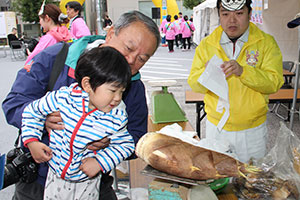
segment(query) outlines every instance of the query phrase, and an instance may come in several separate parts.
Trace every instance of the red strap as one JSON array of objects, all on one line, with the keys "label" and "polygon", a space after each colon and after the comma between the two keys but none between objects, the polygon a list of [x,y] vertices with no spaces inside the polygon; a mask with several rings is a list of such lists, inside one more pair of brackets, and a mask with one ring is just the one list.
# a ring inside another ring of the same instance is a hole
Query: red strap
[{"label": "red strap", "polygon": [[69,67],[68,76],[74,79],[75,79],[75,70],[73,68]]}]

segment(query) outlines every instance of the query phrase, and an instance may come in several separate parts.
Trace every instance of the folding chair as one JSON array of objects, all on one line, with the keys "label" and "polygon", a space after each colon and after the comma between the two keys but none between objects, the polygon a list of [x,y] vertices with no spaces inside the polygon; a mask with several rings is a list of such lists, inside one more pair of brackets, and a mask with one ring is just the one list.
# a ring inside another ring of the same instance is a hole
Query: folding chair
[{"label": "folding chair", "polygon": [[12,61],[18,61],[25,60],[26,58],[25,51],[25,47],[23,42],[18,40],[12,40],[14,41],[10,41],[10,47],[11,57]]},{"label": "folding chair", "polygon": [[[290,102],[289,104],[288,102],[288,106],[282,103],[278,102],[277,104],[276,102],[270,110],[272,113],[274,110],[275,115],[284,120],[288,121],[289,119]],[[287,89],[291,89],[293,88],[291,84],[292,82],[292,76],[284,76],[285,78],[285,82],[281,88]],[[286,71],[292,72],[294,67],[294,62],[292,61],[283,61],[283,69],[288,70]],[[288,116],[284,116],[278,112],[280,107],[281,106],[287,110],[288,112]]]},{"label": "folding chair", "polygon": [[[288,71],[289,72],[293,72],[294,64],[294,62],[292,61],[283,61],[283,69]],[[283,86],[281,87],[283,88],[290,89],[292,88],[292,84],[291,86],[293,76],[285,76],[284,74],[285,80],[285,82]]]}]

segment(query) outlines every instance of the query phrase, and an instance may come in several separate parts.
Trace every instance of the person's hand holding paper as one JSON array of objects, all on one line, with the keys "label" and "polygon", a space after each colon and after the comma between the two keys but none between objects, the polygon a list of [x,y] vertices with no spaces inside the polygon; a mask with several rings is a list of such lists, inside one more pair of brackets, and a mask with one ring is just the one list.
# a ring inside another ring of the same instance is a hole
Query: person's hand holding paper
[{"label": "person's hand holding paper", "polygon": [[220,66],[224,73],[226,77],[228,77],[232,75],[233,74],[237,75],[235,76],[240,76],[243,72],[243,68],[240,66],[236,60],[229,60],[231,61],[226,61]]},{"label": "person's hand holding paper", "polygon": [[219,100],[217,108],[217,111],[221,113],[223,112],[223,108],[225,108],[225,112],[223,116],[219,122],[218,126],[217,126],[219,130],[222,130],[223,126],[224,126],[229,116],[229,106],[228,89],[228,85],[226,79],[226,77],[221,67],[219,67],[223,64],[223,60],[222,60],[215,55],[210,59],[210,60],[207,65],[205,70],[200,77],[199,76],[198,82],[212,92],[218,96],[219,96]]}]

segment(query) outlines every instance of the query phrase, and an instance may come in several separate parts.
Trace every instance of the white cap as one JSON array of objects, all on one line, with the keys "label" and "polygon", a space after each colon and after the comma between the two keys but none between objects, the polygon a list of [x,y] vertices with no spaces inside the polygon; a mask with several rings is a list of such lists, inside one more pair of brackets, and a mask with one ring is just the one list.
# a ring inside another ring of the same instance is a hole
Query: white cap
[{"label": "white cap", "polygon": [[246,2],[246,0],[221,0],[221,4],[225,9],[230,11],[234,11],[242,9],[243,5],[244,6]]}]

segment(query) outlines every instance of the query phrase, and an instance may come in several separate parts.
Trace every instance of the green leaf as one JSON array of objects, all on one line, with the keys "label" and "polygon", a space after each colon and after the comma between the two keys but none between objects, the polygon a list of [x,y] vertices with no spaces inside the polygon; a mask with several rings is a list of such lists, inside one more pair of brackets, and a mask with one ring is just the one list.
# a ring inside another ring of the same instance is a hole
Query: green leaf
[{"label": "green leaf", "polygon": [[189,9],[193,9],[193,7],[194,7],[205,1],[206,0],[184,0],[183,5],[185,8]]},{"label": "green leaf", "polygon": [[[39,18],[38,13],[42,4],[43,0],[13,0],[12,3],[11,10],[16,12],[17,15],[21,15],[23,21],[34,23],[34,22],[37,23],[39,22]],[[57,5],[59,5],[59,2],[52,0],[47,0],[47,4],[53,3]]]}]

